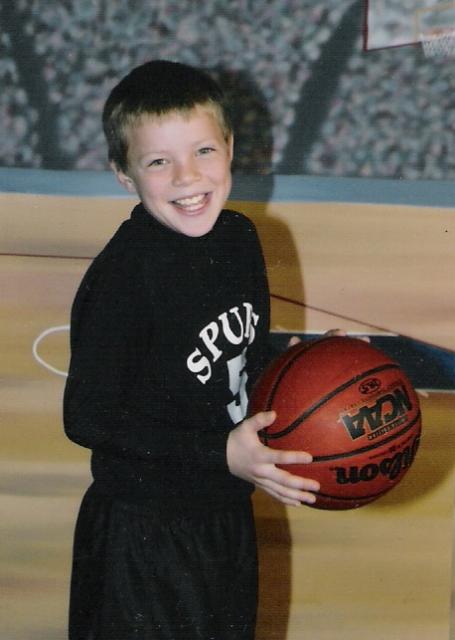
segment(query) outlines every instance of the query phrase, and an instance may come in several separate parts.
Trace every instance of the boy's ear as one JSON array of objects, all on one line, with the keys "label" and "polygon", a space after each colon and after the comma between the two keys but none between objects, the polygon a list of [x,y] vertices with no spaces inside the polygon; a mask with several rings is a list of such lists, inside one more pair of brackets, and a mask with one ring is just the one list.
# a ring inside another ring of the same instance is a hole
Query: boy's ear
[{"label": "boy's ear", "polygon": [[134,182],[125,172],[118,168],[114,162],[111,162],[110,165],[118,181],[129,193],[136,194],[136,188]]}]

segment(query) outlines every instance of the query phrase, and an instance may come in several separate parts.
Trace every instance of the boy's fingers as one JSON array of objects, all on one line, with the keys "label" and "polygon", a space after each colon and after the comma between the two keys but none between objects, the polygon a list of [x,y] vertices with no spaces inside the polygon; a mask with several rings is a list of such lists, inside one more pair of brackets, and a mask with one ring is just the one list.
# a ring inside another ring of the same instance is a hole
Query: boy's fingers
[{"label": "boy's fingers", "polygon": [[346,336],[346,332],[345,331],[341,329],[335,328],[336,329],[331,329],[325,332],[324,335],[326,337],[342,337]]},{"label": "boy's fingers", "polygon": [[312,456],[309,452],[303,451],[288,451],[274,450],[269,448],[270,457],[269,461],[275,464],[306,464],[310,463],[314,460]]},{"label": "boy's fingers", "polygon": [[320,490],[320,485],[318,481],[311,478],[304,477],[298,476],[280,469],[277,469],[277,473],[274,480],[282,486],[286,487],[293,488],[305,491],[316,491],[316,492]]},{"label": "boy's fingers", "polygon": [[248,420],[249,425],[256,431],[259,431],[264,428],[271,425],[275,421],[276,417],[276,413],[273,411],[268,411],[266,412],[261,412],[251,416]]},{"label": "boy's fingers", "polygon": [[[305,451],[279,450],[268,447],[264,447],[264,461],[274,464],[307,464],[313,461],[313,457],[309,452]],[[276,413],[273,411],[256,414],[249,419],[251,426],[257,431],[259,431],[267,426],[270,426],[276,418]]]},{"label": "boy's fingers", "polygon": [[314,503],[317,497],[312,493],[317,489],[296,488],[284,486],[282,484],[266,478],[261,484],[261,488],[265,490],[287,504],[293,504],[297,505],[303,503]]},{"label": "boy's fingers", "polygon": [[256,474],[256,480],[259,485],[272,485],[287,493],[288,490],[307,491],[320,491],[320,485],[318,481],[313,479],[310,477],[304,477],[272,465],[265,464],[258,468]]}]

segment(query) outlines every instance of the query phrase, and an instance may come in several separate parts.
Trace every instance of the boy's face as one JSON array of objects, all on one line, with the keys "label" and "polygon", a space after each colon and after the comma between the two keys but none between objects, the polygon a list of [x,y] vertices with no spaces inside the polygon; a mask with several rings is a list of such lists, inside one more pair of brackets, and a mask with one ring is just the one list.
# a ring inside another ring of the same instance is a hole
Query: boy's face
[{"label": "boy's face", "polygon": [[172,113],[159,118],[145,117],[127,130],[128,150],[128,169],[127,174],[114,167],[115,172],[121,184],[131,193],[137,193],[146,209],[163,224],[180,233],[193,237],[203,236],[212,229],[225,203],[231,188],[231,173],[230,168],[233,151],[232,138],[226,141],[217,118],[209,109],[197,105],[189,114]]}]

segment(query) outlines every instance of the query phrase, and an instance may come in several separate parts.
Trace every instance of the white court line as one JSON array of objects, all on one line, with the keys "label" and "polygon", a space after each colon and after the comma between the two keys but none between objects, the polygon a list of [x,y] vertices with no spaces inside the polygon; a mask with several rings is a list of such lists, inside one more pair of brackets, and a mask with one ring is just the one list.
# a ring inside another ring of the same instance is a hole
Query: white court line
[{"label": "white court line", "polygon": [[59,326],[51,327],[44,331],[37,337],[33,343],[32,350],[33,355],[36,361],[44,367],[50,371],[54,373],[63,377],[68,377],[68,372],[60,370],[48,363],[39,355],[38,350],[38,346],[43,339],[49,335],[55,333],[65,331],[69,331],[71,325],[63,325]]}]

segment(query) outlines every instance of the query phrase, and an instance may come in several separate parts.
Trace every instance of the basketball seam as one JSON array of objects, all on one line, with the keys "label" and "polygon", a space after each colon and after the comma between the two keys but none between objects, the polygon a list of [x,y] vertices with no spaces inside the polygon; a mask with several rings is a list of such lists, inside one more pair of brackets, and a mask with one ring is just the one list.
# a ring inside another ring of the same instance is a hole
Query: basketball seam
[{"label": "basketball seam", "polygon": [[[274,439],[278,439],[290,433],[295,429],[318,409],[335,396],[362,379],[368,376],[390,369],[400,369],[399,365],[394,363],[389,363],[369,370],[358,375],[338,387],[325,396],[303,413],[286,428],[278,432],[270,434],[266,432],[263,435],[265,441]],[[273,399],[272,389],[271,393],[271,397],[267,405],[269,410]],[[278,382],[273,386],[278,386]],[[289,365],[286,369],[288,370],[291,363]]]},{"label": "basketball seam", "polygon": [[266,410],[270,410],[276,391],[281,381],[288,371],[292,366],[297,359],[301,356],[302,352],[306,352],[310,350],[314,347],[319,345],[325,339],[320,339],[312,343],[305,343],[299,346],[301,347],[296,353],[293,358],[291,358],[281,370],[279,373],[277,378],[270,390],[268,398],[266,404]]},{"label": "basketball seam", "polygon": [[[354,496],[346,497],[329,494],[318,492],[316,497],[326,498],[332,500],[344,502],[363,502],[366,500],[371,501],[375,499],[384,495],[385,491],[383,489],[382,491],[375,493],[363,496]],[[386,491],[391,489],[396,485],[392,485],[391,487],[386,489]]]}]

